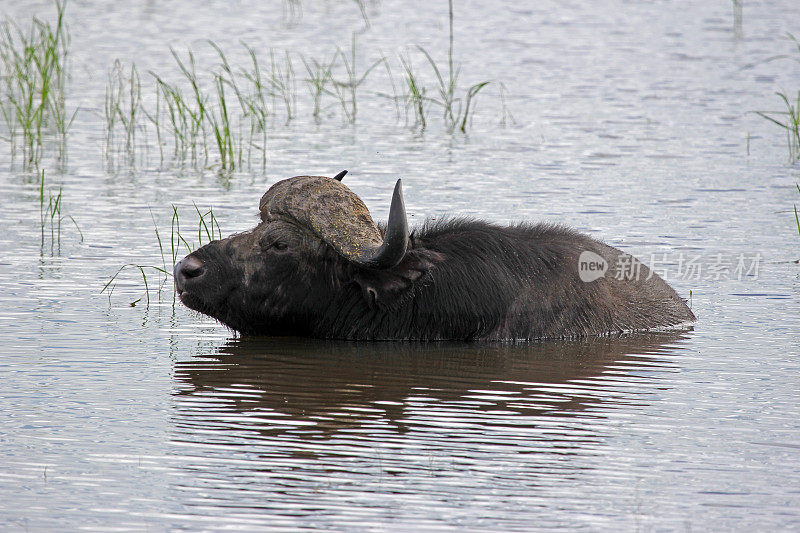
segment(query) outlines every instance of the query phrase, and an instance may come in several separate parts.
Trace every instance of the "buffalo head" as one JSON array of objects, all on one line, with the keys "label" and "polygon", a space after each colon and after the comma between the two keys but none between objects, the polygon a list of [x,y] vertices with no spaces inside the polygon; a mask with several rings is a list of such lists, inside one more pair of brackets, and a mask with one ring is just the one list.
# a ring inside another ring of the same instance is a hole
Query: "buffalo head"
[{"label": "buffalo head", "polygon": [[378,294],[369,281],[376,273],[392,269],[402,262],[409,246],[409,235],[400,179],[395,185],[386,232],[381,232],[361,199],[341,182],[342,173],[334,178],[315,176],[300,176],[277,182],[262,196],[259,207],[261,222],[252,230],[210,243],[191,253],[174,266],[175,287],[180,299],[187,306],[215,318],[231,328],[246,333],[285,334],[305,334],[309,332],[309,323],[327,306],[334,305],[336,291],[355,284],[367,298],[367,303]]}]

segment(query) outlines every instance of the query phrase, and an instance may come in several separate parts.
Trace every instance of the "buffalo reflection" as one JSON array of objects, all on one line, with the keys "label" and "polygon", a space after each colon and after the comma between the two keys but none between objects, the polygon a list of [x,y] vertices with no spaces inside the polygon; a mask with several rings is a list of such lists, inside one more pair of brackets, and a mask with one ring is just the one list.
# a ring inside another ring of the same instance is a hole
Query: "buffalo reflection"
[{"label": "buffalo reflection", "polygon": [[189,432],[221,430],[247,439],[255,431],[258,438],[286,434],[307,438],[330,437],[344,430],[360,428],[403,433],[415,425],[408,411],[447,405],[448,417],[457,422],[462,413],[472,424],[480,416],[490,424],[519,425],[524,417],[571,416],[597,417],[617,403],[642,401],[643,394],[631,398],[631,389],[658,378],[658,371],[675,367],[665,356],[686,338],[686,330],[561,342],[521,344],[387,343],[358,343],[291,338],[247,339],[232,340],[217,353],[175,363],[176,424]]}]

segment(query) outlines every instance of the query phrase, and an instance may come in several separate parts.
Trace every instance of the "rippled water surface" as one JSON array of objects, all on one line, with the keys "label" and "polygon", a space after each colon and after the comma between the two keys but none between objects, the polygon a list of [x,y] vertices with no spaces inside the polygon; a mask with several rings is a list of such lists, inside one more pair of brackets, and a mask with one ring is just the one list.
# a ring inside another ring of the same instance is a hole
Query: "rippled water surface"
[{"label": "rippled water surface", "polygon": [[[464,86],[490,78],[467,134],[447,134],[434,110],[426,132],[414,131],[384,96],[388,74],[377,68],[361,89],[356,125],[345,124],[336,105],[327,106],[318,125],[310,116],[305,84],[298,82],[298,117],[287,125],[276,119],[268,131],[267,162],[229,172],[159,161],[156,138],[141,134],[134,166],[121,157],[106,158],[103,107],[108,72],[116,59],[137,64],[149,99],[154,73],[177,75],[170,49],[193,49],[203,70],[219,65],[209,38],[228,51],[233,66],[248,61],[240,40],[265,53],[270,47],[321,58],[357,35],[359,67],[420,45],[447,62],[447,2],[366,2],[363,16],[357,2],[71,2],[66,9],[72,36],[69,106],[80,107],[68,137],[69,159],[60,166],[47,151],[45,196],[61,189],[65,218],[58,237],[40,217],[40,174],[22,169],[7,140],[0,140],[0,520],[3,530],[250,529],[276,528],[526,530],[560,527],[591,530],[795,530],[800,528],[800,320],[800,242],[794,216],[800,170],[790,162],[783,132],[751,111],[780,109],[775,92],[800,90],[800,64],[776,55],[797,53],[786,32],[800,36],[800,3],[788,0],[744,1],[741,29],[735,26],[732,2],[456,2],[455,53]],[[130,268],[119,274],[112,295],[100,291],[123,264],[169,265],[172,204],[180,211],[186,239],[197,243],[195,206],[213,209],[225,234],[255,225],[258,198],[274,181],[297,174],[332,174],[347,168],[346,183],[366,201],[376,219],[386,219],[393,180],[403,177],[408,211],[414,221],[461,213],[497,221],[556,220],[591,233],[653,265],[690,303],[699,320],[692,330],[583,341],[529,344],[364,343],[242,338],[175,303],[169,281],[148,270],[149,303],[140,273]],[[3,3],[0,12],[25,26],[33,15],[52,20],[54,9],[50,2]],[[506,124],[498,81],[505,85]],[[166,246],[162,260],[154,222]]]}]

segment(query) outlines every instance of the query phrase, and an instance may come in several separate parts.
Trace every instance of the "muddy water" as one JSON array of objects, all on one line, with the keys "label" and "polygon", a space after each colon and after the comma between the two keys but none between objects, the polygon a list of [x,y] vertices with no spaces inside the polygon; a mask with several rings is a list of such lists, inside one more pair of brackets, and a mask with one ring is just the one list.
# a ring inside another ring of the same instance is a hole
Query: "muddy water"
[{"label": "muddy water", "polygon": [[[45,158],[47,192],[63,189],[63,212],[74,217],[84,236],[65,218],[58,238],[41,229],[38,176],[11,164],[8,143],[0,140],[0,480],[0,522],[5,530],[266,528],[528,530],[535,528],[675,530],[786,530],[800,528],[799,350],[800,244],[792,211],[800,169],[788,163],[783,133],[749,111],[779,108],[774,91],[800,89],[800,64],[767,58],[793,52],[785,32],[800,35],[800,6],[790,1],[745,2],[741,31],[734,26],[731,2],[633,3],[468,3],[456,6],[456,50],[464,81],[503,80],[513,120],[502,125],[497,82],[483,93],[469,136],[446,134],[435,116],[424,135],[407,129],[386,100],[373,95],[387,88],[378,73],[364,85],[356,127],[343,124],[334,106],[317,126],[306,108],[288,127],[279,122],[270,128],[267,169],[246,168],[229,175],[159,162],[153,138],[143,138],[134,168],[105,160],[102,109],[107,72],[115,58],[161,73],[176,73],[168,47],[196,49],[199,64],[216,65],[209,38],[229,50],[232,64],[247,59],[237,42],[323,56],[358,32],[361,65],[419,43],[443,60],[447,44],[446,3],[366,3],[369,28],[355,3],[302,2],[301,12],[279,2],[139,3],[76,2],[67,8],[73,36],[71,101],[81,106],[69,137],[69,160],[62,168]],[[557,220],[590,232],[652,264],[690,301],[699,320],[693,330],[582,342],[518,345],[337,343],[292,339],[240,339],[218,325],[181,307],[150,271],[149,305],[138,273],[123,271],[110,297],[100,289],[126,263],[162,266],[154,225],[168,241],[172,203],[178,207],[191,236],[193,204],[213,209],[226,233],[254,225],[258,198],[270,183],[300,173],[332,174],[346,167],[348,184],[384,220],[394,178],[403,177],[412,221],[460,213],[501,221]],[[49,1],[2,7],[16,20],[53,16]]]}]

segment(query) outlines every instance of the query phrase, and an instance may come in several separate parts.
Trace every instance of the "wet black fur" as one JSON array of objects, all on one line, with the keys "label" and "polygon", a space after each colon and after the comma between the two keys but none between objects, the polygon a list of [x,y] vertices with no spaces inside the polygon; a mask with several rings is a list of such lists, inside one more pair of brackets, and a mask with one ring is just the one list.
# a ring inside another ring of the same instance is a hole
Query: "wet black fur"
[{"label": "wet black fur", "polygon": [[[333,249],[309,233],[285,222],[264,222],[252,231],[210,243],[192,254],[205,264],[206,274],[189,284],[181,299],[192,308],[209,315],[245,335],[291,335],[346,339],[499,340],[566,338],[668,326],[695,320],[684,301],[662,280],[642,266],[638,279],[617,279],[611,274],[587,284],[579,279],[577,266],[580,253],[586,250],[598,253],[613,266],[622,252],[565,227],[547,224],[502,226],[477,220],[454,219],[427,224],[412,233],[410,249],[400,265],[380,272],[359,268],[337,255]],[[276,241],[289,245],[284,251],[275,248]]]}]

